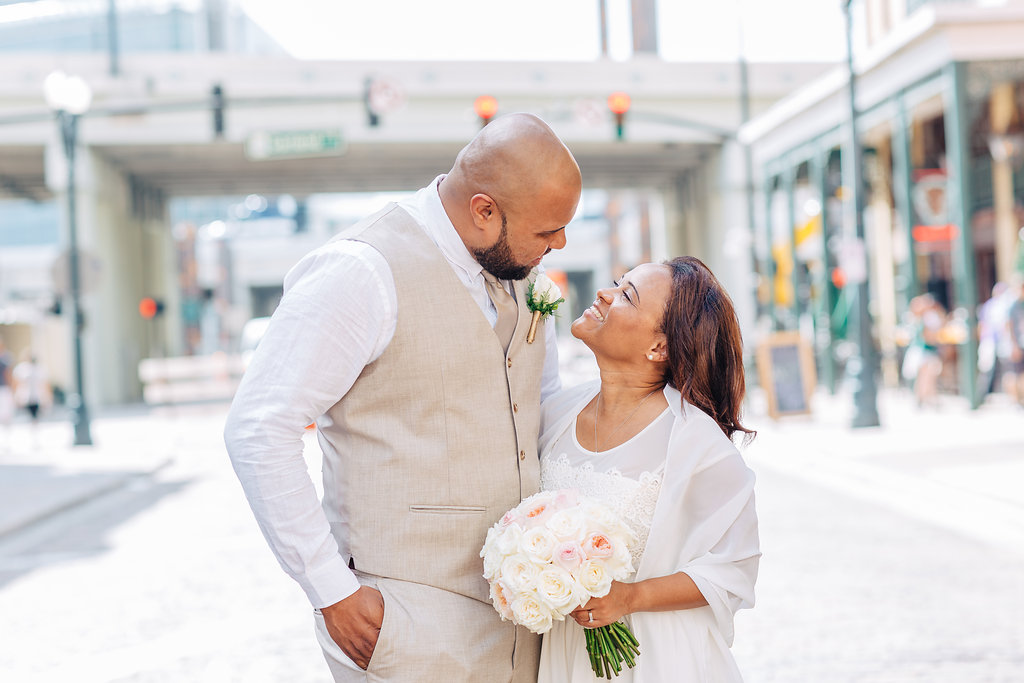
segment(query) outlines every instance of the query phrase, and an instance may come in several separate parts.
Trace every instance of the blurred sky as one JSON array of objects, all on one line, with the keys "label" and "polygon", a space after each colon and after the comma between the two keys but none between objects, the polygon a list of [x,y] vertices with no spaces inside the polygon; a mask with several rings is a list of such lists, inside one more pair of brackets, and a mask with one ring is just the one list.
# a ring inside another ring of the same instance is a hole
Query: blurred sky
[{"label": "blurred sky", "polygon": [[[598,0],[237,0],[259,24],[296,57],[312,59],[479,60],[592,60],[600,54]],[[733,61],[739,54],[741,25],[745,55],[752,61],[839,61],[845,53],[841,0],[658,0],[660,54],[668,61]],[[629,0],[609,0],[612,32],[610,52],[613,59],[629,57]]]}]

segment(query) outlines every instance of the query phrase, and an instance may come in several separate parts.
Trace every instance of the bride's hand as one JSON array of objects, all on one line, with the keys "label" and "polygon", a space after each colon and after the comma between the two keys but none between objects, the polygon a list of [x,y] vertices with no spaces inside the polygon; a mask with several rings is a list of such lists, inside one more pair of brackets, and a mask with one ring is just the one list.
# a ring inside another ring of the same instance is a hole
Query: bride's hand
[{"label": "bride's hand", "polygon": [[632,606],[635,584],[613,581],[609,593],[601,598],[592,598],[582,607],[570,612],[570,616],[584,627],[593,628],[612,624],[633,611]]}]

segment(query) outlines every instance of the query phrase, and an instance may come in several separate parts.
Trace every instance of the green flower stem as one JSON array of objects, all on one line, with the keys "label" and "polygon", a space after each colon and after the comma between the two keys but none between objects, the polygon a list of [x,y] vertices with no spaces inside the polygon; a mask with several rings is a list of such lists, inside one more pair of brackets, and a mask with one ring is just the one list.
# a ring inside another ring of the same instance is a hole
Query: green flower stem
[{"label": "green flower stem", "polygon": [[586,642],[586,647],[589,656],[592,669],[597,677],[602,676],[602,669],[596,649],[593,631],[589,629],[584,629],[584,631]]},{"label": "green flower stem", "polygon": [[617,621],[615,625],[620,627],[619,630],[620,634],[624,636],[636,650],[639,654],[639,642],[626,625]]},{"label": "green flower stem", "polygon": [[618,652],[615,648],[613,644],[609,633],[610,629],[606,627],[602,627],[600,630],[600,635],[604,642],[607,650],[609,654],[609,658],[614,669],[616,675],[620,674],[621,668],[620,662],[621,660]]},{"label": "green flower stem", "polygon": [[639,643],[625,624],[617,623],[615,625],[615,634],[619,637],[624,648],[629,650],[634,655],[639,655]]},{"label": "green flower stem", "polygon": [[613,625],[610,629],[609,634],[617,649],[624,659],[629,668],[633,668],[635,665],[635,661],[630,647],[625,643],[624,643],[619,629]]},{"label": "green flower stem", "polygon": [[613,676],[620,676],[623,661],[629,669],[635,666],[636,658],[639,654],[639,643],[626,624],[621,622],[617,622],[612,624],[592,629],[584,629],[586,646],[593,671],[598,678],[604,677],[611,680]]}]

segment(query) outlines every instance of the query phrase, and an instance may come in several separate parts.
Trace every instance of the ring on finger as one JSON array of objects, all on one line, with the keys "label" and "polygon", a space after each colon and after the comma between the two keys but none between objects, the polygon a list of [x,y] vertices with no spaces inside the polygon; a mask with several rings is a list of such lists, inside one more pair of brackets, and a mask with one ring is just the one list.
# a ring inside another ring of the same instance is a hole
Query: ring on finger
[{"label": "ring on finger", "polygon": [[588,610],[589,620],[588,624],[589,623],[592,623],[594,620],[593,614],[592,610]]}]

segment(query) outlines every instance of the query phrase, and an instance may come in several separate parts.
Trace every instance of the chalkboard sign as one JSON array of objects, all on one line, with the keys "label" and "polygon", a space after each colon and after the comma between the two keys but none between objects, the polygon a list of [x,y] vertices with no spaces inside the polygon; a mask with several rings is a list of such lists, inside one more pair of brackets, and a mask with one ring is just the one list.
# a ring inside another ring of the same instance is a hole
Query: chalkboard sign
[{"label": "chalkboard sign", "polygon": [[798,332],[778,332],[769,336],[758,345],[757,354],[758,371],[761,385],[766,395],[769,415],[774,418],[784,415],[805,414],[810,412],[810,398],[816,382],[813,356],[810,346]]}]

